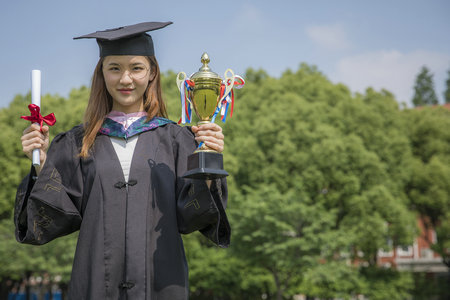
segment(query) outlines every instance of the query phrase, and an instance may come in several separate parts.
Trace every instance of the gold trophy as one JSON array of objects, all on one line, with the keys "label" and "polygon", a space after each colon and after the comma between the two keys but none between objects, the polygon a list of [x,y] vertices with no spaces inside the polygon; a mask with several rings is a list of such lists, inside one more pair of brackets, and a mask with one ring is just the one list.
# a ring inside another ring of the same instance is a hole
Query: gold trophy
[{"label": "gold trophy", "polygon": [[[177,74],[177,84],[181,94],[183,106],[183,98],[192,106],[199,120],[196,125],[199,125],[215,121],[215,118],[222,107],[223,100],[232,90],[235,76],[232,70],[226,69],[224,83],[222,83],[222,78],[211,70],[208,65],[210,61],[208,54],[204,53],[201,58],[202,67],[188,79],[184,71]],[[188,171],[182,176],[187,178],[202,179],[214,179],[228,176],[228,174],[223,168],[223,155],[209,148],[202,142],[195,152],[188,157]],[[186,80],[190,82],[190,86],[186,85]],[[221,93],[221,86],[223,85],[223,93]],[[184,114],[184,106],[181,113]],[[187,91],[184,86],[188,87]],[[186,93],[185,97],[182,93]]]}]

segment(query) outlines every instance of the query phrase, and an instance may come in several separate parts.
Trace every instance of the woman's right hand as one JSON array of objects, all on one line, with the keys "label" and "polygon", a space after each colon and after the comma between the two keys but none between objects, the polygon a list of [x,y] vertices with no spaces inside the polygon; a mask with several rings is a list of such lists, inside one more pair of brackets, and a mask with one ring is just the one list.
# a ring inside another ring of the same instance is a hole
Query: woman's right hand
[{"label": "woman's right hand", "polygon": [[23,151],[30,160],[32,160],[32,153],[34,149],[40,149],[40,166],[36,170],[38,175],[43,166],[46,160],[46,155],[49,144],[49,127],[44,125],[42,128],[42,133],[40,130],[40,126],[37,124],[33,124],[25,129],[21,138],[22,143]]}]

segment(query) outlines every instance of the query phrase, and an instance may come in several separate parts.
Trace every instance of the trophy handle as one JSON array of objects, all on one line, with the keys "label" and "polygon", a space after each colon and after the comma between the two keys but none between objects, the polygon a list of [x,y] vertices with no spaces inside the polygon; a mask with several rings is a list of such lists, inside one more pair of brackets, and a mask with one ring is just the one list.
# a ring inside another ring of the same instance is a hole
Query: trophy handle
[{"label": "trophy handle", "polygon": [[[221,103],[222,101],[231,91],[233,89],[235,76],[234,72],[230,69],[227,69],[224,74],[225,87],[225,91],[223,96],[222,97],[219,102],[220,103],[219,106],[221,106]],[[226,75],[229,73],[230,73],[230,75]]]},{"label": "trophy handle", "polygon": [[[179,72],[177,75],[176,81],[178,88],[180,92],[180,93],[184,94],[184,92],[182,92],[182,89],[186,88],[183,85],[184,82],[187,78],[187,76],[185,72]],[[186,100],[192,105],[193,105],[190,99],[189,95],[187,95]]]},{"label": "trophy handle", "polygon": [[180,92],[181,92],[182,85],[185,80],[187,77],[185,72],[179,72],[176,79],[177,86]]}]

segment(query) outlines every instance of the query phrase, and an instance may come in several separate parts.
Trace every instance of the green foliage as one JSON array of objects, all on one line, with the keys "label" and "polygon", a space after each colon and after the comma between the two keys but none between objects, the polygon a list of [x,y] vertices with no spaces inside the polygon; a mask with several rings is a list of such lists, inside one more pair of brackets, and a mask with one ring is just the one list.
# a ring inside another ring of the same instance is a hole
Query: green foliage
[{"label": "green foliage", "polygon": [[445,276],[437,276],[430,278],[429,274],[423,273],[413,273],[414,281],[414,289],[413,293],[414,297],[413,299],[418,300],[440,299],[449,299],[450,295],[450,291],[448,288],[448,278]]},{"label": "green foliage", "polygon": [[[265,295],[270,299],[288,299],[299,293],[314,297],[348,299],[362,294],[371,299],[405,299],[415,293],[412,275],[391,269],[382,269],[377,266],[378,249],[390,250],[392,246],[411,244],[417,234],[415,220],[417,213],[429,216],[436,229],[438,242],[433,248],[447,260],[450,243],[449,183],[450,179],[450,111],[441,109],[400,110],[392,94],[385,90],[378,91],[368,88],[364,94],[352,94],[346,86],[332,83],[313,66],[302,64],[296,71],[288,70],[279,78],[273,78],[264,71],[249,69],[245,75],[246,86],[236,92],[235,112],[223,126],[226,142],[224,157],[226,170],[232,175],[228,178],[229,190],[228,215],[232,228],[231,248],[227,250],[215,248],[199,233],[183,237],[189,266],[191,299],[258,299]],[[5,142],[0,145],[0,166],[5,172],[1,178],[0,203],[0,278],[19,278],[27,271],[62,274],[64,283],[69,279],[76,235],[61,238],[41,247],[22,245],[15,242],[12,215],[16,187],[29,170],[30,164],[21,151],[20,136],[27,123],[17,116],[30,114],[26,107],[30,101],[30,94],[16,97],[8,108],[0,110],[0,124]],[[73,89],[68,99],[49,95],[43,97],[43,115],[54,111],[58,122],[51,130],[51,137],[82,122],[82,118],[89,94],[89,88]],[[181,112],[175,73],[170,71],[162,75],[162,86],[170,120],[178,121]]]},{"label": "green foliage", "polygon": [[336,221],[333,212],[326,212],[321,204],[314,204],[303,201],[300,191],[290,191],[285,194],[279,192],[275,185],[268,185],[256,190],[246,189],[245,194],[235,199],[240,205],[230,211],[233,226],[236,233],[232,241],[235,255],[255,267],[264,268],[271,276],[276,289],[273,291],[280,295],[292,295],[300,291],[296,287],[302,280],[301,271],[315,266],[320,263],[321,258],[326,257],[330,258],[337,245],[341,243],[340,238],[336,232],[331,229]]},{"label": "green foliage", "polygon": [[[407,125],[392,94],[386,91],[376,92],[369,88],[364,95],[352,96],[348,88],[340,84],[334,85],[314,67],[302,64],[296,73],[287,70],[279,80],[265,76],[256,77],[252,69],[246,86],[238,95],[235,116],[224,128],[227,144],[225,158],[233,181],[230,214],[234,230],[232,249],[238,256],[255,266],[263,267],[272,275],[278,299],[300,293],[323,297],[341,297],[361,292],[365,282],[364,275],[353,268],[350,262],[360,258],[375,269],[378,249],[389,248],[388,240],[393,240],[396,245],[411,244],[415,233],[415,214],[409,210],[405,186],[410,181],[413,156],[408,138],[405,134]],[[337,273],[327,279],[320,275],[327,269],[332,269]],[[355,275],[353,280],[345,281],[349,274]]]},{"label": "green foliage", "polygon": [[332,298],[349,299],[356,296],[361,293],[366,286],[364,281],[360,277],[359,270],[355,267],[350,267],[342,261],[330,261],[329,263],[323,264],[319,264],[314,267],[307,270],[304,275],[304,280],[300,288],[307,294],[315,295],[321,298]]},{"label": "green foliage", "polygon": [[413,110],[406,112],[408,121],[409,135],[412,145],[414,156],[412,177],[406,189],[411,202],[420,214],[429,217],[431,224],[425,224],[436,228],[437,243],[433,245],[433,249],[442,256],[445,264],[450,268],[450,224],[449,220],[450,214],[450,133],[450,110],[442,108],[427,108],[422,110]]},{"label": "green foliage", "polygon": [[446,88],[444,92],[444,99],[445,103],[450,103],[450,70],[448,70],[447,73],[448,77],[446,81]]},{"label": "green foliage", "polygon": [[[46,245],[37,247],[28,245],[22,245],[16,242],[14,234],[13,212],[14,206],[15,192],[23,177],[29,172],[31,164],[22,152],[20,138],[24,129],[30,125],[19,116],[31,114],[26,106],[31,102],[30,93],[25,96],[19,95],[15,97],[8,108],[0,110],[0,129],[3,133],[4,142],[0,146],[0,166],[4,171],[4,176],[0,177],[0,182],[4,188],[0,189],[0,235],[1,239],[0,248],[0,278],[20,279],[28,270],[38,274],[48,273],[52,276],[62,276],[62,281],[67,283],[70,278],[71,269],[77,236],[76,234],[58,239]],[[85,87],[71,91],[68,100],[58,96],[44,95],[41,100],[43,116],[54,111],[58,122],[50,130],[50,139],[60,132],[68,130],[73,126],[81,123],[90,90]]]},{"label": "green foliage", "polygon": [[31,271],[35,274],[42,274],[47,273],[54,277],[57,275],[62,276],[62,282],[69,282],[77,237],[77,234],[63,237],[55,240],[48,244],[41,246],[24,245],[16,242],[14,235],[14,226],[12,220],[6,219],[0,222],[0,235],[2,239],[0,246],[0,278],[20,279],[27,271]]},{"label": "green foliage", "polygon": [[369,299],[380,300],[388,299],[397,300],[407,299],[411,298],[411,293],[414,287],[414,281],[411,273],[405,272],[398,272],[392,269],[387,269],[371,267],[361,269],[361,274],[363,274],[366,281],[365,288],[362,293]]},{"label": "green foliage", "polygon": [[[205,239],[198,233],[183,237],[189,268],[189,276],[191,297],[195,299],[210,299],[214,298],[221,299],[255,299],[260,298],[262,292],[260,287],[270,284],[271,279],[264,270],[250,267],[246,262],[233,255],[228,251],[223,250],[205,243]],[[240,270],[243,272],[236,272]]]},{"label": "green foliage", "polygon": [[180,115],[180,98],[178,90],[176,84],[176,78],[177,74],[172,71],[167,71],[161,78],[161,85],[163,93],[163,98],[166,104],[169,119],[178,122]]},{"label": "green foliage", "polygon": [[438,100],[434,90],[433,75],[429,73],[429,69],[425,66],[423,66],[420,72],[417,76],[414,88],[415,92],[414,96],[412,100],[413,104],[416,106],[434,105],[438,104]]}]

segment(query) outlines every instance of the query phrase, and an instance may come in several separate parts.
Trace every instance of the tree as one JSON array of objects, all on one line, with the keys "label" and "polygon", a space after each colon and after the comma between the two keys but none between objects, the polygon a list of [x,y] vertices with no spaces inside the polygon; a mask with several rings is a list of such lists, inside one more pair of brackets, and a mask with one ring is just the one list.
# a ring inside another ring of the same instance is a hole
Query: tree
[{"label": "tree", "polygon": [[[48,274],[51,281],[57,276],[61,278],[63,284],[69,281],[77,236],[77,233],[56,240],[44,246],[33,246],[20,244],[15,240],[14,231],[13,215],[15,194],[17,187],[24,176],[29,172],[31,164],[21,151],[20,137],[23,131],[30,124],[20,118],[20,116],[30,114],[26,106],[32,101],[29,93],[24,96],[20,95],[16,96],[8,108],[0,110],[0,131],[5,135],[2,135],[3,141],[0,145],[0,167],[4,172],[4,176],[0,177],[0,183],[3,187],[0,191],[0,235],[1,239],[0,248],[0,284],[3,285],[6,279],[17,281],[29,274],[40,275]],[[83,112],[87,102],[89,91],[85,86],[72,91],[67,99],[58,96],[44,95],[41,102],[43,115],[54,112],[58,121],[50,130],[50,139],[60,132],[68,130],[72,127],[81,123]]]},{"label": "tree", "polygon": [[[444,109],[400,110],[394,96],[386,90],[376,91],[369,88],[362,94],[353,94],[345,85],[332,83],[313,66],[303,64],[295,71],[288,70],[279,78],[270,77],[265,71],[249,69],[245,77],[247,86],[236,92],[235,112],[223,126],[226,143],[224,157],[225,168],[229,173],[229,201],[227,210],[232,228],[231,246],[228,250],[218,249],[198,233],[183,237],[189,265],[191,300],[212,299],[281,299],[303,294],[313,297],[347,299],[362,294],[372,299],[404,299],[410,297],[414,284],[412,274],[391,269],[386,270],[377,265],[378,249],[388,250],[399,245],[409,245],[416,234],[415,217],[417,212],[428,215],[437,229],[438,242],[434,249],[445,257],[449,244],[450,223],[449,202],[450,158],[449,111]],[[8,108],[0,110],[0,129],[4,136],[0,149],[0,166],[4,172],[0,180],[0,280],[7,278],[20,279],[27,272],[60,274],[66,283],[70,273],[76,235],[67,236],[40,247],[17,244],[13,235],[12,212],[16,187],[29,170],[30,163],[21,152],[20,134],[28,124],[18,116],[29,114],[26,107],[30,100],[30,94],[16,97]],[[90,90],[82,87],[73,90],[68,98],[47,95],[43,97],[43,113],[55,112],[58,122],[51,130],[51,136],[80,123]],[[162,85],[170,120],[179,121],[180,102],[173,71],[162,75]]]},{"label": "tree", "polygon": [[437,243],[433,245],[433,250],[440,254],[445,264],[450,268],[450,224],[449,220],[450,212],[450,132],[450,110],[440,107],[437,108],[429,108],[422,110],[417,110],[405,111],[408,123],[408,133],[411,141],[414,158],[412,166],[413,170],[410,182],[407,185],[407,193],[412,203],[420,214],[428,217],[430,222],[429,226],[436,229]]},{"label": "tree", "polygon": [[[227,143],[225,156],[227,168],[231,174],[232,196],[229,201],[234,204],[229,210],[233,231],[232,250],[234,254],[255,267],[263,267],[272,278],[274,289],[272,293],[278,299],[300,293],[318,297],[348,297],[364,291],[364,286],[372,286],[364,267],[351,263],[362,260],[372,269],[377,270],[377,251],[382,248],[389,248],[388,239],[393,239],[396,245],[410,244],[415,233],[415,216],[408,208],[408,200],[403,188],[410,178],[411,152],[400,110],[391,93],[384,91],[378,93],[370,89],[363,95],[352,96],[348,88],[340,84],[334,85],[313,67],[304,64],[295,72],[285,72],[280,79],[266,77],[254,82],[249,80],[237,99],[235,117],[224,126]],[[399,285],[385,283],[392,298],[400,299],[411,289],[411,281],[405,280]],[[333,269],[333,277],[323,276],[325,269]]]},{"label": "tree", "polygon": [[448,70],[447,73],[448,77],[446,81],[446,88],[444,94],[444,99],[445,103],[450,103],[450,70]]},{"label": "tree", "polygon": [[434,105],[438,104],[438,100],[434,90],[433,75],[429,73],[429,69],[425,66],[423,66],[419,74],[417,75],[414,88],[415,93],[412,101],[415,107],[420,106],[430,105]]}]

